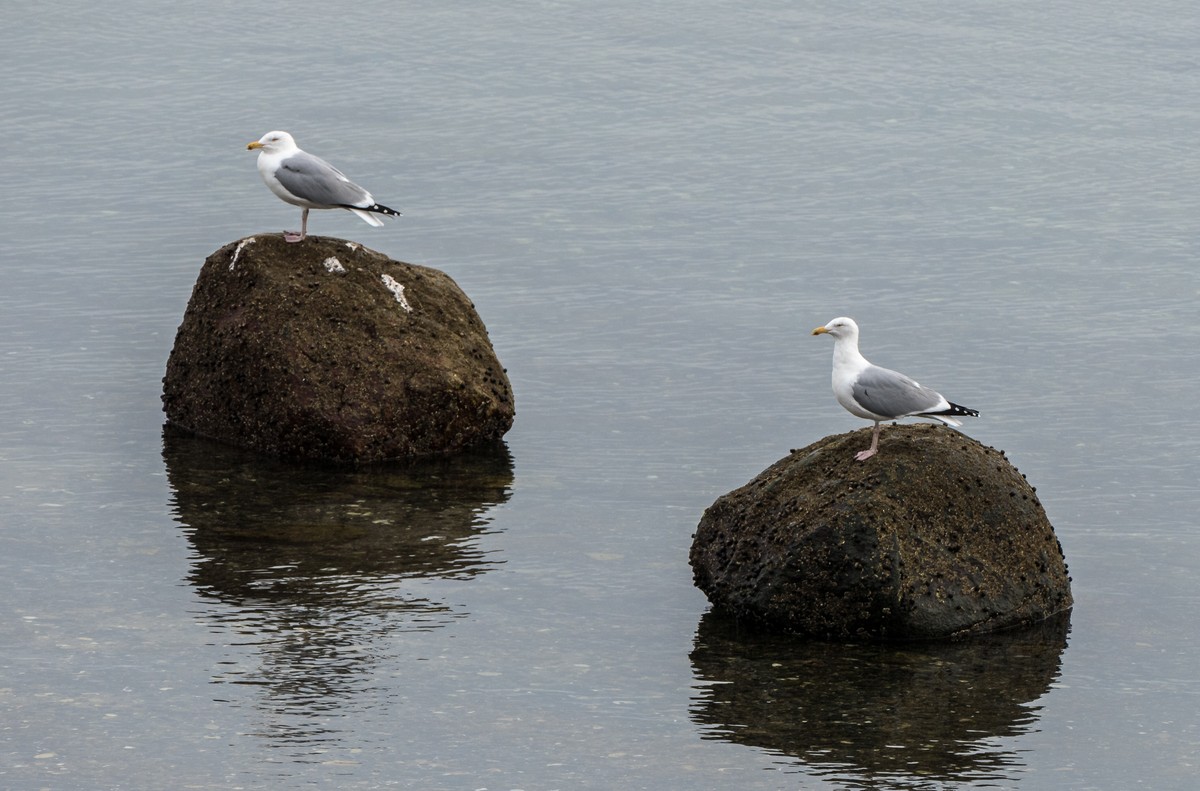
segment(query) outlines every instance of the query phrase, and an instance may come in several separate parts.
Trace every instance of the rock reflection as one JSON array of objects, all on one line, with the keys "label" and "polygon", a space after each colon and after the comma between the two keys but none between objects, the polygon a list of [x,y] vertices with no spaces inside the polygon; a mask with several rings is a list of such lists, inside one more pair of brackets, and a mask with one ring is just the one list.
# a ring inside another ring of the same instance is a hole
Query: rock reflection
[{"label": "rock reflection", "polygon": [[691,658],[700,686],[691,708],[692,720],[706,727],[706,736],[771,750],[788,757],[798,773],[838,778],[843,788],[928,789],[954,783],[1013,780],[1021,768],[1019,757],[996,740],[1033,731],[1039,706],[1035,703],[1058,677],[1069,624],[1067,613],[1030,629],[989,635],[961,643],[920,643],[888,646],[813,642],[741,632],[725,618],[709,613],[701,621]]},{"label": "rock reflection", "polygon": [[203,613],[231,647],[229,659],[215,670],[215,682],[261,687],[270,736],[285,741],[311,741],[329,737],[327,713],[363,699],[379,657],[389,651],[387,638],[403,631],[429,631],[467,614],[429,597],[424,579],[467,579],[499,563],[478,546],[478,537],[487,530],[487,510],[507,500],[512,482],[512,460],[502,444],[460,455],[399,465],[347,468],[283,463],[178,432],[168,426],[164,433],[164,456],[176,514],[196,553],[187,579],[203,597],[223,604]]}]

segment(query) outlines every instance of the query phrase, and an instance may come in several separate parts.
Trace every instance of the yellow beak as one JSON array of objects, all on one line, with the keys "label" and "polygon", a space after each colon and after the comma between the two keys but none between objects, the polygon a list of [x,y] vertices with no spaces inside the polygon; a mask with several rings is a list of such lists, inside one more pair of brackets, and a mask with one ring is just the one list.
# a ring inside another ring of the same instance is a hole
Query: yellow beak
[{"label": "yellow beak", "polygon": [[247,146],[247,150],[250,150],[262,148],[262,143],[258,141],[252,141]]},{"label": "yellow beak", "polygon": [[825,334],[829,331],[823,326],[814,329],[811,334],[814,335]]}]

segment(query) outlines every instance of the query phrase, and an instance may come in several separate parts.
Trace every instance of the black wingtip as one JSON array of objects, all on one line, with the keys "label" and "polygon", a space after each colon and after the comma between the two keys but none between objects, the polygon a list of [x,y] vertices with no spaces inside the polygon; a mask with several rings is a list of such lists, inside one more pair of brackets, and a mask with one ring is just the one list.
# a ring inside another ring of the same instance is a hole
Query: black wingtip
[{"label": "black wingtip", "polygon": [[953,416],[965,416],[978,417],[980,413],[976,410],[952,403],[950,403],[950,410],[946,413]]},{"label": "black wingtip", "polygon": [[366,207],[347,204],[337,204],[343,208],[378,213],[390,216],[402,216],[400,212],[385,206],[376,203]]}]

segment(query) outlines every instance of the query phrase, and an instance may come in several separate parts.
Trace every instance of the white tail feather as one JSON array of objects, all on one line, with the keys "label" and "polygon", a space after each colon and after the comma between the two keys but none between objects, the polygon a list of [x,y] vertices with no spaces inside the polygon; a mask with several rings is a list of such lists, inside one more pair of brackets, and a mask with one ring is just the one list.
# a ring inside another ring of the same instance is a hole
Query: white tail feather
[{"label": "white tail feather", "polygon": [[351,208],[349,210],[359,217],[365,222],[372,226],[377,227],[383,226],[384,222],[376,215],[359,209]]}]

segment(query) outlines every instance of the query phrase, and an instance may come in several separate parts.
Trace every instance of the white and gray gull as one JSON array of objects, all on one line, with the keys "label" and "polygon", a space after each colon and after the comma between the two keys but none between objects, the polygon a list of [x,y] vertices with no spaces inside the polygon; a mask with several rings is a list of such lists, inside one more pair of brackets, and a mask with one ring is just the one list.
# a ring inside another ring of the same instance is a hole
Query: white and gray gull
[{"label": "white and gray gull", "polygon": [[274,194],[285,202],[303,207],[301,232],[284,231],[284,239],[289,242],[298,242],[305,239],[309,209],[347,209],[372,226],[382,226],[383,222],[377,215],[400,216],[400,212],[377,203],[369,192],[351,181],[338,170],[324,160],[300,149],[291,134],[283,131],[272,131],[246,146],[248,150],[259,150],[257,167],[265,183]]},{"label": "white and gray gull", "polygon": [[955,417],[979,415],[977,411],[950,402],[938,392],[923,386],[901,373],[874,365],[861,354],[858,347],[859,328],[851,318],[839,317],[812,331],[812,335],[827,334],[834,338],[832,385],[836,399],[844,408],[855,416],[875,421],[870,448],[856,454],[856,460],[864,461],[877,453],[882,421],[906,417],[922,417],[934,419],[953,426],[962,425]]}]

